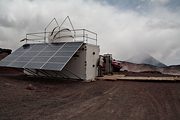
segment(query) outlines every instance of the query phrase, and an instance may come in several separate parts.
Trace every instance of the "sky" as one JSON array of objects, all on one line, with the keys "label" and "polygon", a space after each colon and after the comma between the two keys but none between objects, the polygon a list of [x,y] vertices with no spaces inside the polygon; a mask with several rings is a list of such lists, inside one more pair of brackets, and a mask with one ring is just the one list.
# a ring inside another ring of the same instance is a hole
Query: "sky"
[{"label": "sky", "polygon": [[101,54],[108,53],[112,53],[114,58],[120,60],[126,60],[137,54],[148,54],[154,57],[167,65],[175,65],[180,64],[180,0],[0,0],[0,48],[9,48],[15,50],[23,44],[23,43],[18,42],[25,37],[26,33],[44,31],[45,26],[55,17],[60,24],[66,16],[70,17],[72,22],[75,29],[84,28],[96,32],[98,35],[98,45],[100,45]]}]

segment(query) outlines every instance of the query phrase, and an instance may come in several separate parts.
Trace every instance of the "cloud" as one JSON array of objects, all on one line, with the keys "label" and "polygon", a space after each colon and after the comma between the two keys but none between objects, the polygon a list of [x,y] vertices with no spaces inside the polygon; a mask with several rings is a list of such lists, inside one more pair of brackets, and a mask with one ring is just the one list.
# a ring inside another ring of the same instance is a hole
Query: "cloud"
[{"label": "cloud", "polygon": [[171,1],[169,0],[151,0],[151,2],[162,5],[165,5],[169,3]]},{"label": "cloud", "polygon": [[112,53],[113,57],[121,60],[125,60],[137,53],[147,53],[153,56],[166,64],[180,64],[179,59],[178,53],[180,52],[179,46],[180,32],[180,15],[178,11],[174,12],[170,11],[164,4],[169,4],[170,1],[166,0],[157,0],[159,1],[149,12],[149,10],[142,14],[142,12],[134,11],[134,9],[120,9],[113,5],[106,2],[95,0],[52,0],[9,0],[0,0],[0,47],[16,49],[23,44],[18,41],[23,38],[24,38],[26,33],[31,32],[36,32],[43,31],[45,26],[55,17],[56,17],[60,24],[65,17],[69,15],[72,21],[75,28],[85,28],[93,31],[98,33],[98,43],[101,47],[101,53]]}]

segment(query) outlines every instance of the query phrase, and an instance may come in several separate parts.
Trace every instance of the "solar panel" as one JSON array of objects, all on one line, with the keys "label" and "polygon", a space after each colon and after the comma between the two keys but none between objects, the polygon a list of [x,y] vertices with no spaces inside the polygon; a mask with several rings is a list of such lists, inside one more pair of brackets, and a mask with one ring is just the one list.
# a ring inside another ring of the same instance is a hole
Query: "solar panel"
[{"label": "solar panel", "polygon": [[24,68],[35,69],[52,70],[61,71],[68,62],[81,46],[82,46],[83,42],[64,42],[60,43],[53,43],[49,44],[45,43],[37,44],[28,44],[24,45],[5,58],[1,61],[0,62],[0,66],[7,67]]}]

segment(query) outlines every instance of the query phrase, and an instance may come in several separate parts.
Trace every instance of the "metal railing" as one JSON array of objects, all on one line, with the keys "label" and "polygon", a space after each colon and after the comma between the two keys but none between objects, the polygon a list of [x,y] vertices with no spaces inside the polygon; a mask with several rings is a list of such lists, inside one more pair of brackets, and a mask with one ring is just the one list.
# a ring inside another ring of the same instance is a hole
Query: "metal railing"
[{"label": "metal railing", "polygon": [[[67,31],[68,32],[71,31],[73,34],[73,40],[74,42],[79,41],[83,41],[84,43],[88,43],[97,45],[97,33],[84,29],[73,29],[75,30],[71,30]],[[26,41],[26,43],[34,43],[39,42],[44,43],[48,43],[49,39],[48,41],[49,34],[53,33],[51,32],[39,32],[35,33],[30,33],[26,34],[26,38],[20,41]],[[53,31],[54,33],[59,31]],[[62,31],[65,32],[67,32],[66,31]],[[63,38],[62,39],[63,41]]]}]

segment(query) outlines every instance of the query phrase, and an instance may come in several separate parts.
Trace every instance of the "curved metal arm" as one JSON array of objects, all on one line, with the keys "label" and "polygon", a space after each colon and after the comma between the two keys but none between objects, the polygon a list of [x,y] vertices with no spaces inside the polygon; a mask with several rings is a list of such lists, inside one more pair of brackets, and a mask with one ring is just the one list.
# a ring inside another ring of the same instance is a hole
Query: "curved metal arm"
[{"label": "curved metal arm", "polygon": [[56,19],[57,18],[53,18],[49,24],[45,27],[44,32],[44,42],[46,42],[46,31],[49,26],[50,26],[53,21],[55,21],[57,25],[57,28],[58,26],[60,31],[59,23],[58,25],[58,23]]},{"label": "curved metal arm", "polygon": [[69,16],[67,16],[64,20],[59,27],[60,28],[61,28],[63,24],[64,24],[67,19],[68,19],[69,22],[71,26],[73,31],[74,31],[74,39],[76,35],[76,33],[74,27],[71,21]]},{"label": "curved metal arm", "polygon": [[[65,30],[71,31],[67,28],[65,29],[60,30],[54,35],[53,39],[55,39],[55,38],[58,34],[59,33]],[[60,36],[59,35],[59,37],[60,37]]]}]

